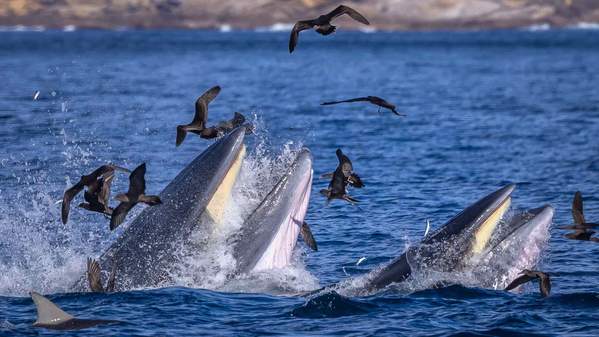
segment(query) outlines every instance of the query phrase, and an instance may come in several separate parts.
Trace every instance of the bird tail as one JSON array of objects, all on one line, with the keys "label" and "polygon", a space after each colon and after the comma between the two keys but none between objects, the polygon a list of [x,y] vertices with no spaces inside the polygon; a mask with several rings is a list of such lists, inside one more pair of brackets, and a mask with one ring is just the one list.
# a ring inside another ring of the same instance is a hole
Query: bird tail
[{"label": "bird tail", "polygon": [[177,129],[176,146],[180,146],[184,140],[187,134],[187,126],[185,125],[180,125],[176,127],[178,128]]},{"label": "bird tail", "polygon": [[140,195],[139,197],[139,201],[149,205],[152,206],[159,205],[157,204],[162,204],[162,202],[159,196],[151,195]]}]

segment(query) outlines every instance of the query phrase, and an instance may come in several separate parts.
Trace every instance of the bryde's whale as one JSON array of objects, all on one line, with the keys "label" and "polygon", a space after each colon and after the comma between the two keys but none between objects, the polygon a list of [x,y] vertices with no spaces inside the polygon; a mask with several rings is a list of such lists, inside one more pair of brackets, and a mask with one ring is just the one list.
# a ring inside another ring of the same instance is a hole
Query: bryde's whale
[{"label": "bryde's whale", "polygon": [[240,232],[236,235],[233,254],[237,262],[237,273],[245,273],[283,267],[289,264],[306,213],[310,196],[313,174],[311,153],[305,148],[300,151],[288,170],[265,198],[242,225]]},{"label": "bryde's whale", "polygon": [[501,263],[498,267],[503,268],[502,272],[506,279],[517,274],[521,269],[516,268],[515,261],[527,254],[538,254],[538,250],[530,249],[532,237],[532,232],[536,230],[547,231],[552,220],[554,209],[550,206],[545,206],[527,211],[514,216],[508,220],[503,219],[510,206],[512,193],[516,185],[510,184],[488,195],[462,211],[433,233],[427,236],[417,245],[409,248],[397,258],[382,268],[372,271],[367,277],[365,288],[371,290],[381,289],[393,283],[398,283],[406,280],[416,270],[430,269],[442,272],[453,272],[469,266],[488,266],[499,253],[510,255],[514,263],[510,264]]},{"label": "bryde's whale", "polygon": [[[193,231],[209,232],[223,222],[223,213],[240,169],[245,152],[243,141],[246,128],[240,127],[213,144],[188,165],[159,195],[162,204],[144,209],[98,260],[104,270],[111,270],[117,275],[116,290],[146,287],[155,287],[170,284],[176,253],[181,246],[188,244]],[[305,148],[299,151],[296,158],[274,187],[244,222],[239,231],[227,242],[234,245],[233,255],[236,260],[236,268],[233,276],[243,273],[283,267],[289,264],[299,234],[312,233],[302,228],[307,209],[310,195],[313,174],[311,153]],[[77,290],[89,289],[83,276],[76,285]],[[310,242],[315,240],[311,237],[304,240]]]},{"label": "bryde's whale", "polygon": [[[241,127],[234,130],[210,146],[177,175],[171,183],[159,194],[162,204],[144,209],[130,224],[109,248],[99,258],[100,265],[107,270],[114,270],[118,279],[115,290],[121,290],[144,287],[155,287],[170,282],[169,272],[172,266],[173,256],[178,247],[185,244],[193,231],[199,228],[208,230],[211,224],[221,222],[225,206],[236,178],[240,170],[245,151],[244,139],[245,128]],[[82,277],[74,287],[79,290],[87,289],[86,278]]]}]

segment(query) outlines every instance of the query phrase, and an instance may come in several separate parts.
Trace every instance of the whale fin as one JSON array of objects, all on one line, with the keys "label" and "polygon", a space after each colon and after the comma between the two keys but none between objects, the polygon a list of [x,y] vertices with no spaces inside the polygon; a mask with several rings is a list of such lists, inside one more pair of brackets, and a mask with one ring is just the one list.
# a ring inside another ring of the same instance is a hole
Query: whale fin
[{"label": "whale fin", "polygon": [[36,306],[37,312],[37,319],[33,325],[54,325],[66,322],[74,318],[73,316],[67,313],[61,309],[56,305],[48,299],[40,294],[35,292],[31,292],[30,294]]}]

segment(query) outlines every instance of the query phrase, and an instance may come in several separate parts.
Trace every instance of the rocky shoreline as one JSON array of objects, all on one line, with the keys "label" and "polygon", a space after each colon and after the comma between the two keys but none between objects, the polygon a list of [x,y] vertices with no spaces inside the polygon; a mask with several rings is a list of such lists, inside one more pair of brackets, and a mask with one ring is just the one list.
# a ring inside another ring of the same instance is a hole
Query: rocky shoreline
[{"label": "rocky shoreline", "polygon": [[[0,26],[21,26],[55,28],[70,27],[112,29],[124,27],[145,29],[156,28],[215,29],[253,29],[281,24],[282,28],[296,20],[314,17],[335,7],[340,2],[327,0],[170,0],[98,0],[88,1],[66,0],[5,0],[0,3]],[[591,25],[599,22],[599,1],[594,0],[354,0],[342,2],[357,9],[371,20],[373,29],[390,30],[482,29],[507,28],[547,25],[554,27],[574,26],[584,23]],[[347,28],[359,28],[353,20],[341,19],[339,24]]]}]

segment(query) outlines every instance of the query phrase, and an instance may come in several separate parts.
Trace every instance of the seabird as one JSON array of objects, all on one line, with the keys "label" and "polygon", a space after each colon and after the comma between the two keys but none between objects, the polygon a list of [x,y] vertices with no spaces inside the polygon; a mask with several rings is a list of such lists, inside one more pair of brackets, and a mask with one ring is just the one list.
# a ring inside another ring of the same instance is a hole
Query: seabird
[{"label": "seabird", "polygon": [[300,32],[304,30],[315,28],[315,31],[322,35],[328,35],[336,31],[336,27],[331,24],[332,20],[342,15],[346,14],[355,20],[366,25],[370,24],[368,20],[365,17],[355,10],[347,6],[340,5],[328,14],[322,15],[315,19],[298,21],[293,27],[290,35],[289,46],[289,53],[293,52],[297,44]]},{"label": "seabird", "polygon": [[574,230],[574,232],[569,233],[563,236],[569,239],[586,241],[599,242],[599,238],[593,237],[591,236],[597,232],[590,229],[592,228],[599,227],[599,224],[593,223],[587,223],[584,215],[583,208],[583,201],[582,197],[581,192],[577,191],[575,194],[572,205],[572,214],[575,225],[559,227],[561,229],[565,229]]},{"label": "seabird", "polygon": [[124,221],[127,214],[134,206],[140,202],[153,206],[157,205],[162,203],[159,197],[154,195],[145,195],[145,191],[146,187],[145,180],[146,164],[144,163],[140,165],[131,173],[129,178],[130,182],[128,192],[119,194],[114,198],[121,203],[113,210],[110,223],[110,230],[114,230],[116,228]]},{"label": "seabird", "polygon": [[513,289],[536,278],[540,279],[539,288],[540,286],[540,291],[543,297],[549,296],[551,288],[551,284],[549,275],[545,273],[540,271],[528,270],[525,269],[520,273],[521,275],[510,283],[505,290],[508,291]]},{"label": "seabird", "polygon": [[202,132],[207,133],[211,132],[208,130],[204,132],[207,119],[208,111],[208,106],[211,101],[214,100],[221,90],[220,86],[214,86],[205,92],[196,100],[195,107],[195,114],[193,119],[191,123],[186,125],[181,125],[177,126],[177,133],[176,146],[179,146],[184,140],[188,131],[202,136]]},{"label": "seabird", "polygon": [[349,202],[353,204],[359,202],[357,200],[347,194],[347,190],[346,189],[348,182],[347,178],[345,177],[340,164],[335,171],[327,189],[323,189],[319,192],[323,195],[327,197],[327,202],[333,199],[341,199]]},{"label": "seabird", "polygon": [[101,276],[101,268],[98,262],[91,258],[87,258],[87,274],[89,286],[92,292],[113,292],[115,288],[116,278],[116,270],[114,265],[108,280],[106,288],[104,288],[102,283]]},{"label": "seabird", "polygon": [[[181,145],[185,138],[188,132],[194,133],[205,139],[210,139],[222,136],[235,128],[244,124],[246,118],[240,113],[235,111],[233,119],[222,121],[215,126],[207,127],[208,107],[209,103],[214,100],[221,90],[220,86],[214,86],[203,94],[196,100],[195,107],[195,113],[193,121],[190,124],[177,126],[177,131],[176,146]],[[247,134],[253,132],[253,127],[250,123],[245,124]]]},{"label": "seabird", "polygon": [[89,185],[88,189],[84,193],[84,198],[86,202],[80,204],[77,206],[90,211],[97,212],[110,216],[113,210],[109,205],[110,189],[114,174],[112,171],[101,176]]},{"label": "seabird", "polygon": [[330,105],[342,103],[357,102],[368,102],[375,105],[379,106],[379,113],[381,108],[384,108],[390,110],[394,113],[399,116],[407,116],[398,112],[395,105],[379,97],[375,96],[365,96],[367,97],[362,97],[344,100],[336,101],[324,102],[320,105]]},{"label": "seabird", "polygon": [[[343,153],[341,149],[337,149],[336,154],[339,161],[338,169],[339,167],[343,175],[347,181],[347,183],[353,187],[360,188],[365,186],[358,175],[353,171],[353,166],[351,160]],[[327,178],[332,178],[335,173],[326,173],[320,177]]]},{"label": "seabird", "polygon": [[[67,224],[70,208],[70,204],[73,198],[79,193],[86,187],[92,187],[97,186],[99,177],[103,177],[103,186],[106,181],[106,177],[114,174],[114,170],[120,170],[126,172],[130,172],[129,170],[124,168],[113,165],[103,165],[95,170],[90,174],[81,176],[80,180],[74,185],[65,191],[63,197],[61,215],[63,224]],[[98,191],[99,194],[102,191]],[[84,206],[80,206],[84,208]]]}]

